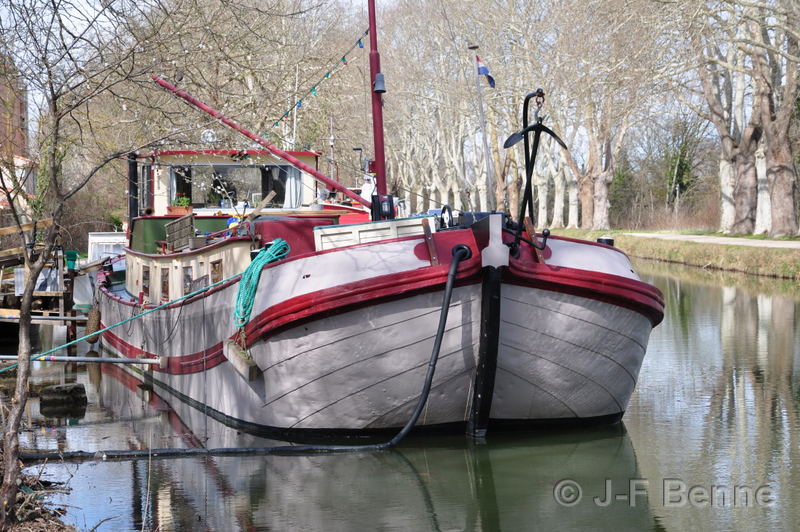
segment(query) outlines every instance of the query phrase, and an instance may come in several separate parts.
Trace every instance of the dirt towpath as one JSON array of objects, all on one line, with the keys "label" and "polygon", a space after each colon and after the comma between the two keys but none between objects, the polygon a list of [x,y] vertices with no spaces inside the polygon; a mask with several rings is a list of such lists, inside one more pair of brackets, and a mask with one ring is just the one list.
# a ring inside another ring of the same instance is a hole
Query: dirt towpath
[{"label": "dirt towpath", "polygon": [[706,235],[689,235],[669,233],[623,233],[628,236],[644,238],[652,238],[664,240],[672,240],[710,244],[740,246],[792,249],[800,249],[800,241],[780,240],[761,240],[742,238],[723,237]]}]

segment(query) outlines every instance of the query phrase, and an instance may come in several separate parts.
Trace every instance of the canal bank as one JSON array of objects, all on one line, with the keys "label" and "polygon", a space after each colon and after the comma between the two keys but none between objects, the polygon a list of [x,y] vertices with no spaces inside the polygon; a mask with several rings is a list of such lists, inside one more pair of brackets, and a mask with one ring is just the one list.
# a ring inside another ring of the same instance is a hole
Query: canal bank
[{"label": "canal bank", "polygon": [[576,229],[553,230],[553,234],[567,237],[594,240],[602,236],[611,236],[615,242],[615,246],[626,252],[629,256],[703,268],[800,281],[800,240],[776,240],[691,234],[630,232],[622,230],[604,231],[595,231]]}]

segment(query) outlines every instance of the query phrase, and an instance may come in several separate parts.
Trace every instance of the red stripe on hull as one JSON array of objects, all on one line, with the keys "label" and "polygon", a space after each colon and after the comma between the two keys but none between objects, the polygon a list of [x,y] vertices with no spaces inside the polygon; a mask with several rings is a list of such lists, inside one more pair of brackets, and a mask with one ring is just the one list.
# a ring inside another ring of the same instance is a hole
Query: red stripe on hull
[{"label": "red stripe on hull", "polygon": [[590,271],[550,266],[545,264],[525,263],[512,259],[508,269],[504,274],[504,282],[512,284],[565,293],[602,301],[639,312],[647,317],[655,327],[662,321],[664,310],[663,294],[656,288],[643,282],[614,275]]},{"label": "red stripe on hull", "polygon": [[[190,354],[175,356],[167,356],[167,368],[153,368],[154,371],[173,374],[186,374],[200,372],[213,368],[228,360],[224,356],[221,341],[205,350]],[[113,348],[123,356],[127,358],[157,358],[159,355],[129,344],[111,331],[106,331],[103,335],[103,341]],[[106,326],[101,323],[101,327]]]},{"label": "red stripe on hull", "polygon": [[[245,332],[251,345],[253,338],[263,339],[288,325],[320,318],[335,313],[350,311],[377,303],[382,303],[395,299],[410,297],[417,294],[443,288],[450,265],[436,266],[369,279],[343,285],[293,298],[264,310],[249,323]],[[457,286],[480,282],[480,264],[475,261],[463,270],[457,279]]]}]

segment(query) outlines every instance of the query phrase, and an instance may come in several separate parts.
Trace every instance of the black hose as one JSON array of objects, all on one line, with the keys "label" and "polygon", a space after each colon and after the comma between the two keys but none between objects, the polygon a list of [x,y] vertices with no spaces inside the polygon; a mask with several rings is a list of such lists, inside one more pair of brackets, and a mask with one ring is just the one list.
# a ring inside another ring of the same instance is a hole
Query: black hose
[{"label": "black hose", "polygon": [[461,244],[452,247],[453,258],[447,277],[437,331],[424,384],[415,409],[412,415],[400,431],[389,441],[376,444],[354,445],[292,445],[264,447],[207,449],[203,448],[187,449],[172,448],[135,450],[78,451],[66,452],[36,453],[20,452],[20,459],[28,462],[50,460],[87,460],[140,459],[155,457],[195,456],[200,455],[253,455],[346,452],[375,451],[388,449],[396,445],[412,430],[419,418],[426,404],[430,392],[447,320],[452,293],[459,264],[463,260],[470,259],[472,252],[468,246]]},{"label": "black hose", "polygon": [[471,255],[471,250],[467,245],[460,244],[453,247],[452,251],[453,259],[448,273],[437,332],[428,366],[425,382],[415,410],[412,416],[398,434],[388,442],[381,444],[377,444],[380,449],[394,446],[407,435],[416,423],[427,401],[436,367],[447,319],[452,292],[458,267],[461,260],[468,259]]}]

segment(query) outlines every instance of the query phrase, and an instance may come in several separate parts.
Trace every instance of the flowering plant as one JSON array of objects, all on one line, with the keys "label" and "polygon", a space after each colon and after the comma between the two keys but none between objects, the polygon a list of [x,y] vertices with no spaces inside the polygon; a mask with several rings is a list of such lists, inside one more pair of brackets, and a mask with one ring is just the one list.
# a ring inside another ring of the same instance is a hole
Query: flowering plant
[{"label": "flowering plant", "polygon": [[191,206],[191,202],[189,197],[183,193],[177,193],[176,198],[173,203],[173,206],[182,207],[187,207]]}]

